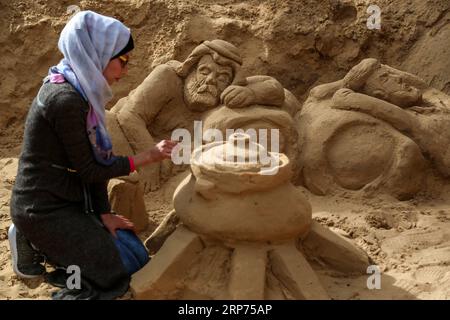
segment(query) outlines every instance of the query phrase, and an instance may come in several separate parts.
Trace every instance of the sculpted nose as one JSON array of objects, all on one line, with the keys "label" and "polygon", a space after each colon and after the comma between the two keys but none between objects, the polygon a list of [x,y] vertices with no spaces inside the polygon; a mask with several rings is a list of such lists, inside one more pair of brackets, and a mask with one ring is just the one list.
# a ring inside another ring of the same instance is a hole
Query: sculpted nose
[{"label": "sculpted nose", "polygon": [[217,84],[216,77],[214,72],[211,72],[206,78],[206,79],[205,83],[211,85],[215,85]]}]

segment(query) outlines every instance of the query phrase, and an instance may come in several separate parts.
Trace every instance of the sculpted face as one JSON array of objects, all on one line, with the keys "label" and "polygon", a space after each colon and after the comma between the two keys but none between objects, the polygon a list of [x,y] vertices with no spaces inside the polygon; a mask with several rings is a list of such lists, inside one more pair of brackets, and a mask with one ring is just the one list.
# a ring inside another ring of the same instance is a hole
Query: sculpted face
[{"label": "sculpted face", "polygon": [[184,93],[184,99],[190,109],[196,111],[204,111],[216,107],[219,103],[220,94],[230,85],[233,79],[233,71],[231,66],[223,66],[216,63],[210,55],[205,55],[200,60],[197,66],[197,69],[191,72],[185,80]]},{"label": "sculpted face", "polygon": [[406,83],[401,73],[396,73],[395,70],[388,70],[384,68],[381,68],[375,72],[367,81],[364,89],[364,93],[384,100],[401,107],[410,107],[421,103],[422,95],[420,90]]}]

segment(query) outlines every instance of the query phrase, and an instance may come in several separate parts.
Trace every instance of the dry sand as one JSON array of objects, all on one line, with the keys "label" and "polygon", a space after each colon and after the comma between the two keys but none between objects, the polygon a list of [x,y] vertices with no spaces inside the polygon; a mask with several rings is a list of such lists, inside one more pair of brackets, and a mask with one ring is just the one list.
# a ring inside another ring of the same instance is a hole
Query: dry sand
[{"label": "dry sand", "polygon": [[[446,0],[387,1],[376,1],[382,9],[382,32],[370,31],[365,27],[366,9],[369,1],[249,1],[178,1],[174,0],[158,1],[83,1],[63,2],[51,0],[46,2],[22,1],[1,2],[0,27],[7,31],[0,34],[1,62],[0,71],[0,299],[48,299],[53,288],[39,279],[27,281],[20,280],[12,272],[6,229],[10,226],[9,201],[16,171],[26,113],[40,83],[48,68],[60,59],[56,46],[58,34],[67,19],[66,8],[72,4],[123,19],[133,30],[137,45],[130,68],[129,77],[115,88],[116,100],[141,82],[156,64],[172,59],[182,60],[201,39],[223,38],[242,48],[246,67],[252,73],[268,74],[274,76],[302,102],[310,88],[318,84],[340,79],[350,67],[365,57],[375,57],[392,66],[419,75],[436,88],[450,94],[450,67],[448,58],[450,43],[450,2]],[[314,219],[348,238],[366,251],[382,271],[381,290],[368,290],[366,284],[367,276],[352,278],[329,272],[319,272],[319,277],[333,299],[450,299],[450,184],[437,178],[430,171],[427,183],[427,190],[410,201],[400,201],[386,196],[370,198],[354,192],[336,194],[326,197],[314,196],[305,191],[312,204]],[[139,235],[145,239],[170,210],[173,191],[184,175],[180,174],[166,182],[160,190],[145,195],[150,223],[149,229]]]},{"label": "dry sand", "polygon": [[[333,299],[450,299],[450,204],[450,188],[435,192],[438,196],[421,195],[418,199],[401,202],[389,197],[365,198],[361,195],[347,193],[326,197],[313,196],[305,191],[312,204],[314,219],[329,227],[334,231],[346,237],[366,251],[382,272],[380,290],[367,288],[367,280],[369,276],[345,277],[341,274],[328,271],[319,271],[319,278]],[[10,223],[8,203],[17,163],[15,158],[0,160],[0,275],[0,299],[48,299],[51,291],[56,290],[41,280],[21,280],[12,273],[7,236],[7,229]],[[160,190],[147,194],[146,203],[149,214],[150,226],[148,230],[140,234],[142,239],[146,238],[171,208],[171,198],[174,190],[186,173],[182,173],[166,182]]]}]

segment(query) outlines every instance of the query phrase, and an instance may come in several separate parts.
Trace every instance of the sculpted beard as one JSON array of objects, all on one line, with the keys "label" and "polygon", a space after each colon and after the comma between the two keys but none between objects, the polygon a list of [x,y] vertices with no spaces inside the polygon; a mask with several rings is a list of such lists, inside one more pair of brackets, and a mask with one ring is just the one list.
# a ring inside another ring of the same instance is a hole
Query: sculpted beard
[{"label": "sculpted beard", "polygon": [[198,80],[195,72],[191,72],[188,76],[185,81],[184,92],[184,98],[189,108],[198,111],[204,111],[212,108],[218,105],[219,99],[219,93],[217,87],[213,85],[209,85],[205,84],[206,79],[202,79]]}]

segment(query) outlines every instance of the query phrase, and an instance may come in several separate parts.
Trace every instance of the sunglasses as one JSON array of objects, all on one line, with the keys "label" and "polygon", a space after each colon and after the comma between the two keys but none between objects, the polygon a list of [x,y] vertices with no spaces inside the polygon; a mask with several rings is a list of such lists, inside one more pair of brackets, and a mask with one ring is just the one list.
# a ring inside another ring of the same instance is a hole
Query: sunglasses
[{"label": "sunglasses", "polygon": [[122,67],[122,68],[126,67],[129,61],[129,58],[123,55],[122,55],[118,57],[121,63]]}]

